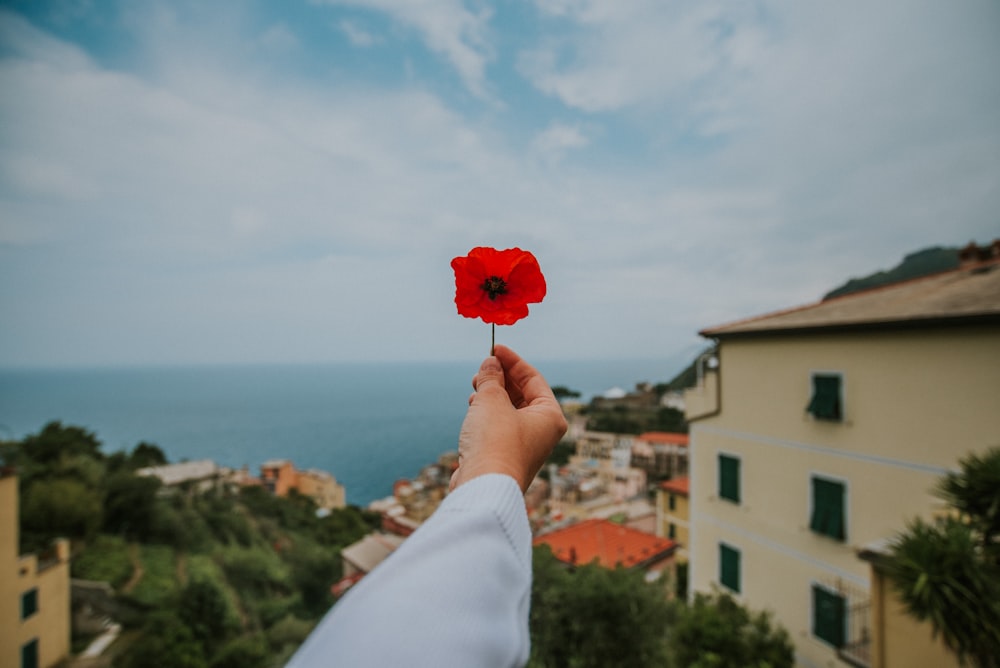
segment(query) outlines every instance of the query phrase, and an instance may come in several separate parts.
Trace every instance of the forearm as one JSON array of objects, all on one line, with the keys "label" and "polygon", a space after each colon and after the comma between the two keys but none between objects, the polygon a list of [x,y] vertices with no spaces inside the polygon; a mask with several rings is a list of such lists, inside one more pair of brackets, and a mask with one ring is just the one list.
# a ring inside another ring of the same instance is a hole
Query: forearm
[{"label": "forearm", "polygon": [[531,537],[521,492],[512,477],[486,474],[464,484],[447,497],[434,515],[393,554],[346,595],[319,625],[288,666],[292,668],[327,666],[521,666],[527,661],[529,646],[527,625],[531,583]]}]

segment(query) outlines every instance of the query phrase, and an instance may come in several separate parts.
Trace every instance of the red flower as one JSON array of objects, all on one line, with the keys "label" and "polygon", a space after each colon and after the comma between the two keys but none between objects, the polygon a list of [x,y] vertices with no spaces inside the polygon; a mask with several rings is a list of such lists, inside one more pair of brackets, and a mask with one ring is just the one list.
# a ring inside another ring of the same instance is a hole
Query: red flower
[{"label": "red flower", "polygon": [[455,300],[459,315],[470,318],[480,317],[486,323],[509,325],[528,315],[528,304],[541,302],[546,294],[546,283],[536,259],[530,252],[515,248],[500,251],[487,247],[478,247],[471,250],[467,256],[454,258],[451,263],[456,279],[456,293]]}]

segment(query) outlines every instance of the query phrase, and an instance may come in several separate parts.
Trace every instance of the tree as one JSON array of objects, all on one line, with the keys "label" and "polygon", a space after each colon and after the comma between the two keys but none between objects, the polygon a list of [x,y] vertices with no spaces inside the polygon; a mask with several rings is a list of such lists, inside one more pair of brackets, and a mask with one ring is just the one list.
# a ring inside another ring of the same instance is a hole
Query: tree
[{"label": "tree", "polygon": [[124,668],[207,668],[204,650],[188,626],[181,621],[172,611],[158,611],[149,615],[144,626],[141,642],[134,644],[123,662]]},{"label": "tree", "polygon": [[119,533],[140,538],[144,540],[149,538],[154,527],[157,500],[156,496],[161,484],[160,479],[150,476],[138,476],[126,471],[120,471],[111,475],[107,480],[104,507],[104,530],[113,533]]},{"label": "tree", "polygon": [[716,592],[712,594],[697,593],[691,605],[681,609],[679,616],[669,633],[669,644],[677,665],[687,668],[723,668],[727,667],[790,668],[794,665],[794,649],[787,631],[773,623],[769,612],[753,612],[742,606],[727,593]]},{"label": "tree", "polygon": [[534,570],[530,619],[531,659],[528,665],[533,668],[604,668],[664,665],[667,660],[665,634],[673,609],[662,586],[646,582],[642,573],[621,568],[610,570],[593,563],[571,569],[554,557],[549,547],[541,546],[534,550]]},{"label": "tree", "polygon": [[163,451],[156,445],[142,441],[133,449],[129,457],[129,466],[136,469],[154,466],[160,466],[168,464],[167,459]]},{"label": "tree", "polygon": [[47,480],[39,480],[33,483],[23,496],[21,508],[21,521],[26,534],[34,534],[36,538],[47,539],[58,537],[81,538],[92,536],[101,525],[102,511],[102,501],[100,492],[92,489],[75,480],[55,478]]},{"label": "tree", "polygon": [[579,398],[582,394],[578,391],[574,390],[562,385],[551,386],[551,388],[554,395],[559,401],[565,398]]},{"label": "tree", "polygon": [[181,592],[178,605],[178,616],[190,629],[194,637],[207,649],[221,645],[238,624],[235,615],[222,590],[215,582],[207,579],[196,579],[189,583]]},{"label": "tree", "polygon": [[30,435],[23,439],[22,444],[23,450],[26,455],[38,463],[47,464],[55,463],[62,456],[84,455],[98,459],[103,456],[100,450],[101,444],[94,434],[79,427],[71,426],[65,427],[58,421],[53,421],[45,425],[38,435]]},{"label": "tree", "polygon": [[972,455],[962,460],[959,472],[949,474],[938,484],[937,494],[951,505],[954,514],[929,522],[918,518],[912,521],[891,546],[889,555],[881,564],[911,616],[930,623],[935,637],[940,636],[962,663],[988,668],[1000,667],[1000,495],[1000,448],[994,448],[982,456]]}]

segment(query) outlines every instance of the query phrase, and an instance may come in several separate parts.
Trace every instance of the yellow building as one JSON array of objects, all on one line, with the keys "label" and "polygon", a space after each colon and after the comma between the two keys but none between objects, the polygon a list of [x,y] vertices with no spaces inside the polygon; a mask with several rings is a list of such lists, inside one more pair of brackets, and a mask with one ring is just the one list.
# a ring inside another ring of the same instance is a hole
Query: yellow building
[{"label": "yellow building", "polygon": [[[691,492],[690,581],[693,592],[719,585],[753,608],[771,610],[792,636],[800,666],[934,666],[958,664],[947,654],[918,651],[922,643],[931,646],[929,629],[910,623],[862,553],[898,533],[914,515],[929,517],[943,506],[932,493],[937,480],[958,466],[960,457],[998,445],[1000,431],[1000,258],[888,287],[879,288],[703,331],[718,347],[718,363],[686,397],[691,428],[692,472]],[[903,658],[893,653],[916,648]]]},{"label": "yellow building", "polygon": [[676,541],[683,547],[678,555],[686,555],[689,542],[689,521],[690,517],[689,502],[689,477],[683,476],[662,482],[658,485],[656,495],[656,534]]},{"label": "yellow building", "polygon": [[68,657],[70,646],[70,607],[69,542],[64,540],[56,541],[50,551],[39,555],[19,555],[19,512],[17,476],[9,469],[0,469],[0,668],[48,668]]}]

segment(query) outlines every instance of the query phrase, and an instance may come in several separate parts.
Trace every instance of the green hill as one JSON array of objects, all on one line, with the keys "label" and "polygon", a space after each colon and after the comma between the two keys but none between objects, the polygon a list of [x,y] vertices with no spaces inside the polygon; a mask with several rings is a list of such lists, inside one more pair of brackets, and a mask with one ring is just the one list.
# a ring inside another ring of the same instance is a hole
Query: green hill
[{"label": "green hill", "polygon": [[916,278],[930,274],[957,268],[959,263],[958,254],[960,249],[956,247],[931,247],[908,254],[898,265],[888,270],[879,271],[861,278],[852,278],[842,285],[824,295],[824,300],[880,286]]}]

